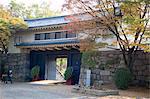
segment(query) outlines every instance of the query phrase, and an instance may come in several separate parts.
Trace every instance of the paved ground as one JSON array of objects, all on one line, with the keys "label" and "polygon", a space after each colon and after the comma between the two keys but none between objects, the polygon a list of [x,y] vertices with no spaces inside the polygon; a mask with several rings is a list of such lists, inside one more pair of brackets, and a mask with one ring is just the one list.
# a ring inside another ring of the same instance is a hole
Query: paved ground
[{"label": "paved ground", "polygon": [[45,86],[39,85],[32,85],[28,83],[23,83],[7,84],[2,84],[1,82],[0,87],[0,99],[96,99],[96,97],[91,96],[87,96],[75,93],[71,93],[72,86],[62,85]]},{"label": "paved ground", "polygon": [[[118,92],[121,94],[118,96],[108,96],[102,97],[90,96],[77,93],[73,93],[71,92],[72,88],[72,86],[62,85],[48,85],[50,86],[44,85],[32,85],[28,83],[20,83],[8,84],[4,84],[0,82],[0,99],[149,99],[150,91],[148,89],[138,88],[132,88],[128,90],[123,91],[123,90]],[[147,97],[145,98],[140,98],[142,97]]]}]

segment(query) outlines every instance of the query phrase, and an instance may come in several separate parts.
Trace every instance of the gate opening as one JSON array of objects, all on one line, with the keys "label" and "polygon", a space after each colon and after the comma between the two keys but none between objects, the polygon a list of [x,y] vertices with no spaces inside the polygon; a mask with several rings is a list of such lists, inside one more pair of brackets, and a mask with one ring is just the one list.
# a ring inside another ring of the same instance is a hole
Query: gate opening
[{"label": "gate opening", "polygon": [[64,74],[66,70],[67,66],[67,58],[65,57],[58,57],[60,58],[56,58],[56,79],[59,80],[64,80]]}]

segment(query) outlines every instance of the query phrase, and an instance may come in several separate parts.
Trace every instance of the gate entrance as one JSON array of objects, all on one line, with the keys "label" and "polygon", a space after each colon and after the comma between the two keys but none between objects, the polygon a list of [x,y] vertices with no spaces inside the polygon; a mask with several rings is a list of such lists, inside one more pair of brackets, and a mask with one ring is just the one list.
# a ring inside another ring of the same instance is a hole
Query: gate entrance
[{"label": "gate entrance", "polygon": [[45,79],[48,80],[64,80],[64,73],[67,67],[67,56],[60,56],[55,58],[55,57],[48,56],[46,57],[45,72]]},{"label": "gate entrance", "polygon": [[64,80],[64,74],[67,68],[67,62],[68,64],[67,60],[67,56],[59,56],[61,57],[57,57],[56,60],[56,79],[59,80]]},{"label": "gate entrance", "polygon": [[[65,71],[65,67],[66,68],[69,66],[73,67],[73,72],[72,77],[73,83],[71,84],[78,84],[80,72],[81,58],[81,54],[79,50],[75,49],[70,49],[72,50],[58,50],[54,51],[56,50],[50,51],[31,51],[30,54],[30,67],[31,69],[36,65],[40,66],[40,79],[43,80],[54,80],[58,79],[58,76],[63,76],[63,72]],[[65,65],[67,65],[62,67],[61,68],[57,66],[58,64],[59,66],[62,59],[64,59],[66,63]],[[61,69],[61,72],[60,70]],[[58,75],[59,74],[61,75]]]}]

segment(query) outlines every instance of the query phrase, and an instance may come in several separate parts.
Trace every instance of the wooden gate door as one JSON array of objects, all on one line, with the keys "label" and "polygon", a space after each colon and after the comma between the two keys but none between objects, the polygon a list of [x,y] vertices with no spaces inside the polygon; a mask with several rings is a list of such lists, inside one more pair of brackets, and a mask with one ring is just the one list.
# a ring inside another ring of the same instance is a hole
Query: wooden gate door
[{"label": "wooden gate door", "polygon": [[30,69],[31,69],[35,66],[37,65],[40,66],[40,74],[39,77],[40,75],[40,80],[44,80],[45,79],[44,75],[45,77],[45,53],[40,51],[31,51],[30,54]]},{"label": "wooden gate door", "polygon": [[73,84],[78,84],[79,80],[80,72],[81,58],[81,53],[79,52],[75,52],[77,53],[71,53],[71,57],[70,60],[71,58],[70,62],[72,63],[69,65],[73,67],[73,73],[72,77],[73,81]]}]

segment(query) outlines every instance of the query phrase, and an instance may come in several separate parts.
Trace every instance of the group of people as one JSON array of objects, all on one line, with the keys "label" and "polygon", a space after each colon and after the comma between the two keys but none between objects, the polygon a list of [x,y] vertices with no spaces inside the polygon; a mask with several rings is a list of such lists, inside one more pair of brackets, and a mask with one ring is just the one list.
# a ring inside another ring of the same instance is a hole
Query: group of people
[{"label": "group of people", "polygon": [[12,85],[12,78],[13,74],[12,76],[12,70],[11,69],[7,71],[7,73],[2,74],[2,79],[1,77],[2,83],[3,81],[6,85],[9,81]]}]

